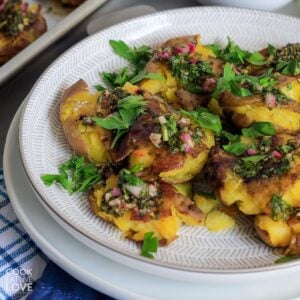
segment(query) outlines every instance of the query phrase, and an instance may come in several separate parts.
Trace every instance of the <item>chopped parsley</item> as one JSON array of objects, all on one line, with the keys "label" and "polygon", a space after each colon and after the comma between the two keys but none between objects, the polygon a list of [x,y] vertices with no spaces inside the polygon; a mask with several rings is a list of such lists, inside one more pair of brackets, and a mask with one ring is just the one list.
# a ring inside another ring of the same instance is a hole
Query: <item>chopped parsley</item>
[{"label": "chopped parsley", "polygon": [[169,59],[169,63],[173,76],[177,78],[183,86],[187,87],[191,91],[196,91],[194,87],[200,88],[199,84],[201,79],[206,76],[212,74],[212,68],[210,63],[203,61],[199,61],[193,64],[190,60],[188,56],[181,54],[177,54],[179,55],[173,56]]},{"label": "chopped parsley", "polygon": [[73,155],[68,161],[60,165],[59,170],[59,174],[46,174],[40,177],[46,186],[50,186],[54,183],[58,183],[71,194],[88,191],[93,185],[101,181],[102,179],[101,175],[95,164],[85,162],[85,158],[83,156],[79,156]]},{"label": "chopped parsley", "polygon": [[129,169],[122,169],[119,174],[120,178],[120,180],[122,184],[127,183],[127,184],[135,186],[144,184],[144,181],[137,176],[135,174],[143,170],[143,168],[144,168],[142,164],[138,164]]},{"label": "chopped parsley", "polygon": [[239,157],[235,166],[234,171],[246,180],[250,180],[256,178],[262,178],[266,179],[272,176],[282,176],[287,173],[290,169],[293,156],[292,157],[292,152],[295,148],[295,146],[292,142],[288,142],[287,144],[275,147],[275,149],[272,145],[272,141],[270,136],[267,136],[260,139],[260,143],[256,147],[254,146],[256,154],[243,157]]},{"label": "chopped parsley", "polygon": [[148,232],[144,234],[144,239],[141,251],[141,255],[145,257],[153,259],[154,257],[154,255],[153,254],[157,252],[158,248],[158,238],[154,236],[154,232]]},{"label": "chopped parsley", "polygon": [[276,194],[274,194],[271,199],[271,205],[272,215],[272,219],[275,221],[279,221],[277,220],[281,219],[284,221],[286,221],[290,215],[294,212],[294,210],[292,206],[282,199],[282,197]]}]

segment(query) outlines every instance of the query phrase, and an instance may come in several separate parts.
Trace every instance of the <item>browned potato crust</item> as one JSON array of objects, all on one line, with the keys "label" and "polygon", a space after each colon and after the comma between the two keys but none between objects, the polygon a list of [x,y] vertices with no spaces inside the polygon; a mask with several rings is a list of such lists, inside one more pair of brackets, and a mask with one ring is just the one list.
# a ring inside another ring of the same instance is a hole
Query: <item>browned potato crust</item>
[{"label": "browned potato crust", "polygon": [[29,27],[26,30],[19,33],[15,36],[8,36],[1,32],[0,33],[0,65],[5,63],[14,56],[29,45],[46,31],[47,27],[46,22],[42,15],[38,15],[36,21]]}]

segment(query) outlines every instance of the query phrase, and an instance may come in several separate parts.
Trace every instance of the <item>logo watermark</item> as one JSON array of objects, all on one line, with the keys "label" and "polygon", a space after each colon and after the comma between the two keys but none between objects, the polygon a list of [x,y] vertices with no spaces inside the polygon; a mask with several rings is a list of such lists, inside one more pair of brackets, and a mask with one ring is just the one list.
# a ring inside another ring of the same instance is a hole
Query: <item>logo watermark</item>
[{"label": "logo watermark", "polygon": [[33,289],[33,282],[32,269],[14,268],[16,269],[8,269],[6,272],[6,277],[5,275],[6,281],[6,291],[11,293],[22,292],[31,292]]}]

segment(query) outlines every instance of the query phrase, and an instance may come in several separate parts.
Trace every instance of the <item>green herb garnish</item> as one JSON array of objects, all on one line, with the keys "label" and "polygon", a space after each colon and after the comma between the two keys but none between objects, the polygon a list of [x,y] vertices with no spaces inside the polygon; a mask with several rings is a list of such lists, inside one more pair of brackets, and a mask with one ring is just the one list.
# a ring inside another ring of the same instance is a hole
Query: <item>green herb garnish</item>
[{"label": "green herb garnish", "polygon": [[[174,77],[178,78],[181,84],[186,87],[191,91],[196,91],[194,87],[200,83],[201,78],[212,73],[212,68],[210,63],[203,61],[199,61],[194,64],[191,63],[189,57],[184,55],[180,54],[170,58],[169,62],[172,73]],[[200,91],[198,85],[197,87],[197,91]]]},{"label": "green herb garnish", "polygon": [[137,176],[135,174],[143,170],[143,168],[144,168],[142,164],[138,164],[129,169],[122,169],[119,174],[122,185],[124,183],[135,186],[144,184],[144,181]]},{"label": "green herb garnish", "polygon": [[50,186],[55,182],[59,184],[71,194],[87,191],[90,188],[96,183],[102,180],[102,178],[95,164],[91,163],[86,163],[84,157],[73,155],[68,161],[59,166],[59,174],[46,174],[40,177],[46,186]]},{"label": "green herb garnish", "polygon": [[219,116],[210,113],[201,109],[200,109],[193,111],[186,111],[181,109],[181,113],[187,116],[202,127],[203,128],[209,129],[219,134],[222,130],[222,126],[221,121]]},{"label": "green herb garnish", "polygon": [[278,219],[282,219],[282,220],[286,221],[291,214],[292,214],[294,210],[292,206],[282,199],[282,197],[276,194],[274,194],[271,199],[272,218],[274,221],[278,221]]},{"label": "green herb garnish", "polygon": [[251,53],[251,52],[242,49],[237,45],[228,37],[228,41],[227,46],[223,49],[217,44],[213,44],[209,46],[210,48],[218,58],[220,58],[226,61],[227,62],[232,63],[237,65],[241,65],[243,64],[247,61],[250,63],[254,65],[263,65],[267,63],[265,60],[263,55],[258,52]]},{"label": "green herb garnish", "polygon": [[131,95],[124,98],[119,101],[117,105],[117,111],[105,118],[95,117],[89,118],[93,121],[99,126],[109,130],[115,130],[115,136],[111,146],[112,150],[120,138],[125,134],[126,134],[135,121],[144,111],[144,106],[147,104],[142,96],[135,96]]},{"label": "green herb garnish", "polygon": [[156,253],[158,249],[158,238],[154,236],[154,232],[148,232],[144,234],[144,239],[141,252],[141,255],[148,258],[152,258],[153,260],[154,256],[153,253]]},{"label": "green herb garnish", "polygon": [[299,255],[288,255],[281,257],[275,261],[275,264],[282,263],[284,263],[289,262],[294,260],[299,259]]},{"label": "green herb garnish", "polygon": [[276,134],[276,132],[275,128],[273,124],[269,122],[256,122],[252,124],[251,127],[242,129],[242,132],[243,136],[251,138],[253,138],[265,136],[272,136]]}]

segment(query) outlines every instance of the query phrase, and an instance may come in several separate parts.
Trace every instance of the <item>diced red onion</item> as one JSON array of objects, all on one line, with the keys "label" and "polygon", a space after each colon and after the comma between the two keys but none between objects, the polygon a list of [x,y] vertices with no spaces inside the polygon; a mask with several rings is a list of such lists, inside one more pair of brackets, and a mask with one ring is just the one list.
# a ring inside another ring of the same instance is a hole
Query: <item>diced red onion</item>
[{"label": "diced red onion", "polygon": [[117,187],[115,188],[111,191],[111,195],[114,197],[118,197],[121,196],[121,189]]},{"label": "diced red onion", "polygon": [[279,151],[275,150],[272,152],[273,157],[276,158],[282,158],[282,155]]},{"label": "diced red onion", "polygon": [[247,154],[250,156],[251,156],[256,154],[256,150],[251,148],[247,150]]},{"label": "diced red onion", "polygon": [[187,153],[191,153],[192,151],[191,145],[190,147],[188,144],[185,144],[184,147],[184,152]]},{"label": "diced red onion", "polygon": [[173,52],[175,55],[178,54],[188,54],[190,51],[188,46],[187,45],[183,46],[182,46],[175,45],[173,48]]},{"label": "diced red onion", "polygon": [[194,43],[190,43],[188,44],[189,50],[190,54],[191,53],[195,51],[196,49],[196,45]]},{"label": "diced red onion", "polygon": [[209,77],[205,79],[202,85],[202,88],[204,92],[210,92],[214,91],[214,90],[216,87],[217,81],[216,79],[212,77]]},{"label": "diced red onion", "polygon": [[171,57],[171,53],[168,51],[162,51],[160,55],[158,56],[162,59],[167,60]]},{"label": "diced red onion", "polygon": [[2,0],[0,4],[0,11],[3,11],[4,10],[7,3],[7,0]]},{"label": "diced red onion", "polygon": [[156,185],[150,184],[148,186],[149,195],[152,197],[153,197],[157,196],[158,192],[156,187],[154,186]]},{"label": "diced red onion", "polygon": [[181,133],[180,138],[180,140],[186,144],[191,147],[194,147],[194,143],[190,134],[191,133],[186,132],[182,132],[184,133]]},{"label": "diced red onion", "polygon": [[161,117],[160,115],[158,119],[160,123],[161,124],[166,124],[167,122],[167,121],[165,117],[166,116],[161,115]]},{"label": "diced red onion", "polygon": [[109,200],[109,204],[108,202],[109,206],[114,207],[115,206],[119,206],[121,203],[121,199],[120,198],[116,198],[114,199],[110,201]]},{"label": "diced red onion", "polygon": [[190,120],[185,118],[181,118],[178,122],[181,126],[185,126],[190,124]]},{"label": "diced red onion", "polygon": [[134,185],[124,184],[124,188],[135,197],[138,198],[140,198],[142,191],[144,187],[144,184],[133,186]]},{"label": "diced red onion", "polygon": [[162,139],[162,135],[158,133],[151,133],[149,137],[150,140],[155,147],[160,148],[160,144]]},{"label": "diced red onion", "polygon": [[274,108],[276,105],[276,96],[271,93],[267,93],[265,96],[265,102],[266,106],[270,108]]}]

